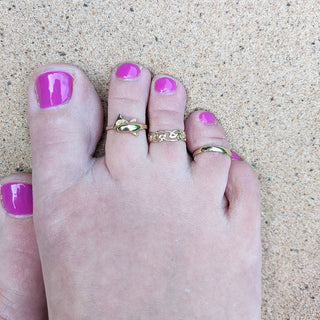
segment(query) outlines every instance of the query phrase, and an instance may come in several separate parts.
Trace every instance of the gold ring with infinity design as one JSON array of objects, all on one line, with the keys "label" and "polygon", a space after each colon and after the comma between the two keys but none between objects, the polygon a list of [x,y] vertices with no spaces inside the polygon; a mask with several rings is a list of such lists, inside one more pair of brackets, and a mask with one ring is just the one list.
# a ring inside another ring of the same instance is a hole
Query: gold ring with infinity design
[{"label": "gold ring with infinity design", "polygon": [[160,130],[153,132],[149,132],[148,137],[148,141],[151,143],[160,143],[165,141],[170,142],[180,142],[178,141],[185,142],[186,140],[186,135],[184,131],[180,129],[175,129],[173,130]]},{"label": "gold ring with infinity design", "polygon": [[231,151],[228,149],[224,147],[219,146],[205,145],[207,146],[203,146],[197,149],[193,152],[193,158],[198,155],[205,152],[217,152],[221,153],[226,154],[231,157],[232,155]]},{"label": "gold ring with infinity design", "polygon": [[123,133],[130,133],[137,136],[139,131],[141,130],[145,130],[147,129],[147,125],[138,123],[137,124],[136,119],[132,119],[129,121],[122,118],[121,114],[119,114],[117,119],[113,126],[108,126],[107,125],[106,130],[115,130],[116,132]]}]

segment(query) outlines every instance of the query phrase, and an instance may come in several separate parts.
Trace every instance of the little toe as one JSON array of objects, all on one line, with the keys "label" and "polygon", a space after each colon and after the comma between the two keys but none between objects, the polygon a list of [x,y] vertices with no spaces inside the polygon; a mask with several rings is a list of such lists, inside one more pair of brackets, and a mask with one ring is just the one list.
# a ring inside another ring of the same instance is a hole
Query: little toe
[{"label": "little toe", "polygon": [[157,135],[156,141],[150,140],[149,152],[152,162],[161,164],[172,169],[177,168],[184,170],[189,164],[189,158],[187,152],[184,136],[184,114],[186,103],[186,92],[184,86],[177,80],[164,75],[157,75],[153,80],[150,91],[150,95],[148,107],[149,131],[149,136]]},{"label": "little toe", "polygon": [[229,204],[227,215],[231,221],[241,227],[242,226],[246,231],[251,226],[253,230],[259,231],[260,221],[260,191],[258,178],[253,170],[246,161],[238,160],[232,160],[225,194]]},{"label": "little toe", "polygon": [[32,198],[31,175],[23,174],[19,174],[2,179],[0,183],[1,196],[0,211],[0,315],[0,319],[45,319],[47,315],[45,294],[39,255],[34,229],[32,213]]},{"label": "little toe", "polygon": [[35,72],[31,79],[29,90],[29,117],[33,164],[33,171],[34,187],[47,185],[51,182],[56,181],[51,192],[67,188],[79,178],[92,164],[92,155],[101,136],[103,120],[103,113],[98,96],[90,82],[83,72],[74,66],[63,64],[50,64],[42,67]]},{"label": "little toe", "polygon": [[261,292],[261,261],[262,261],[260,225],[260,191],[258,179],[255,173],[248,163],[244,161],[239,161],[233,160],[231,164],[227,186],[225,195],[229,204],[226,215],[230,223],[231,236],[239,248],[239,254],[242,258],[242,266],[246,266],[247,271],[244,275],[250,280],[253,289],[248,297],[252,302],[251,306],[256,308],[252,310],[252,314],[259,314],[260,310]]},{"label": "little toe", "polygon": [[[146,159],[148,152],[148,147],[146,137],[146,130],[139,125],[146,125],[146,109],[148,98],[151,78],[151,74],[147,69],[132,63],[124,63],[111,73],[108,102],[108,121],[105,158],[107,166],[111,172],[116,174],[124,168],[130,166],[140,165]],[[118,115],[121,115],[121,120]]]},{"label": "little toe", "polygon": [[223,153],[230,148],[230,146],[225,133],[222,127],[216,120],[213,114],[205,111],[196,111],[191,114],[186,121],[187,146],[191,154],[193,154],[202,147],[207,146],[214,146],[219,148],[214,148],[215,152],[200,152],[194,156],[192,167],[195,179],[200,179],[204,186],[211,185],[212,181],[215,181],[215,195],[221,199],[224,197],[229,171],[231,160],[227,154]]}]

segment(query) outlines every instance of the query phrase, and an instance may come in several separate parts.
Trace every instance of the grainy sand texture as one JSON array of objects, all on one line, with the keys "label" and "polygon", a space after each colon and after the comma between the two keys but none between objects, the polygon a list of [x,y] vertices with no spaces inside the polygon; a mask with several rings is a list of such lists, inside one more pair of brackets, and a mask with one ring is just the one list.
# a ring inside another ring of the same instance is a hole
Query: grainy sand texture
[{"label": "grainy sand texture", "polygon": [[[0,0],[0,175],[4,176],[17,171],[32,172],[27,113],[27,90],[29,77],[37,67],[52,62],[67,62],[78,66],[86,72],[101,97],[103,107],[107,109],[108,82],[111,70],[120,63],[126,61],[136,62],[148,68],[154,73],[165,73],[182,80],[188,91],[187,115],[198,108],[213,111],[225,128],[233,148],[254,167],[260,179],[262,195],[263,283],[263,319],[320,319],[320,193],[319,153],[320,136],[320,4],[318,0],[206,1],[142,1],[18,1]],[[102,140],[96,154],[102,154]]]}]

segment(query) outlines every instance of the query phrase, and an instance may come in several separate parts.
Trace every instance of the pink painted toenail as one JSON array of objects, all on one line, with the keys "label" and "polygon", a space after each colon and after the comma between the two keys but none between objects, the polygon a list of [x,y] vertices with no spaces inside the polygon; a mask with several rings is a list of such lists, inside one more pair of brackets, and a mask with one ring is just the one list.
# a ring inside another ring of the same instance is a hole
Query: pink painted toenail
[{"label": "pink painted toenail", "polygon": [[157,92],[164,93],[168,93],[173,92],[176,88],[176,82],[172,79],[167,77],[163,77],[156,80],[155,85],[155,89]]},{"label": "pink painted toenail", "polygon": [[231,159],[241,161],[243,160],[234,152],[232,152],[231,155]]},{"label": "pink painted toenail", "polygon": [[211,124],[215,122],[215,117],[212,113],[208,112],[202,112],[199,116],[199,118],[203,124]]},{"label": "pink painted toenail", "polygon": [[140,70],[139,66],[131,63],[125,63],[121,65],[117,68],[116,75],[118,78],[127,79],[134,79],[138,77],[140,72]]},{"label": "pink painted toenail", "polygon": [[32,185],[23,183],[18,183],[8,183],[1,186],[1,192],[2,202],[5,209],[8,213],[18,217],[27,215],[31,215],[33,212],[32,188]]},{"label": "pink painted toenail", "polygon": [[73,80],[72,76],[67,73],[58,71],[52,71],[54,72],[49,72],[42,74],[38,77],[36,81],[36,85],[38,96],[39,103],[41,108],[47,108],[57,106],[66,103],[70,99],[72,92],[72,84]]}]

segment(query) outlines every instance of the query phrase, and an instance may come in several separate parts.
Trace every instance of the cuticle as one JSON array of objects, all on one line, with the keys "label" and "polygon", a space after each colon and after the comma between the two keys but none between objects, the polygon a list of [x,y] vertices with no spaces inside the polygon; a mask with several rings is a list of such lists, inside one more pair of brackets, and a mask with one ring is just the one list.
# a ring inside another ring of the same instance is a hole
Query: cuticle
[{"label": "cuticle", "polygon": [[171,96],[169,95],[174,95],[175,94],[175,90],[170,92],[158,92],[155,88],[155,90],[158,94],[162,96],[164,95]]},{"label": "cuticle", "polygon": [[13,218],[17,219],[21,219],[28,218],[33,216],[33,213],[25,215],[14,215],[10,213],[8,213],[6,214]]}]

